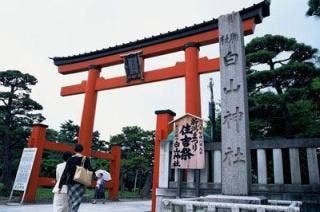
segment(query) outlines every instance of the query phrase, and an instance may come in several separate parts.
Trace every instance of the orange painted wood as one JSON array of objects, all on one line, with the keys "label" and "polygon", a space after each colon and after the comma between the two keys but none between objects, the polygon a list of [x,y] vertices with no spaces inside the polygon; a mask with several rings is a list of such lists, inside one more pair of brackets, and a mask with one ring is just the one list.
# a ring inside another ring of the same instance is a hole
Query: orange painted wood
[{"label": "orange painted wood", "polygon": [[61,88],[60,95],[62,96],[66,96],[79,94],[83,94],[85,91],[86,86],[86,82],[85,80],[80,83],[81,84],[66,86]]},{"label": "orange painted wood", "polygon": [[163,113],[161,114],[157,114],[156,123],[155,139],[154,148],[154,158],[153,175],[152,196],[152,212],[155,212],[156,204],[156,192],[155,192],[159,185],[159,170],[160,150],[160,142],[164,139],[166,139],[169,133],[173,130],[173,126],[168,124],[173,120],[174,116],[168,113]]},{"label": "orange painted wood", "polygon": [[[73,147],[62,143],[59,143],[50,141],[46,141],[44,144],[44,149],[55,151],[65,152],[66,151],[74,152]],[[107,152],[97,151],[92,151],[91,157],[97,158],[111,161],[115,159],[113,155]]]},{"label": "orange painted wood", "polygon": [[106,152],[96,151],[92,151],[92,157],[93,157],[97,158],[111,161],[116,160],[116,157],[115,159],[114,155],[111,154]]},{"label": "orange painted wood", "polygon": [[196,116],[201,117],[201,104],[200,83],[200,77],[198,71],[198,63],[199,51],[197,47],[189,47],[185,49],[185,113],[188,113]]},{"label": "orange painted wood", "polygon": [[121,77],[117,77],[109,79],[100,78],[97,82],[96,89],[98,91],[124,87],[142,84],[154,82],[182,77],[184,76],[184,64],[182,63],[177,63],[175,66],[156,70],[147,72],[144,72],[144,80],[137,80],[127,83],[127,80],[125,76]]},{"label": "orange painted wood", "polygon": [[[165,54],[176,52],[182,50],[184,45],[189,42],[197,42],[202,46],[212,44],[218,42],[219,36],[218,29],[190,36],[175,40],[169,41],[162,43],[146,47],[139,49],[131,50],[134,51],[143,50],[143,58],[148,58]],[[88,66],[93,65],[97,65],[101,67],[105,67],[109,66],[124,63],[120,55],[125,54],[129,52],[121,52],[121,53],[90,60],[85,61],[76,63],[58,66],[59,73],[63,74],[67,74],[79,72],[88,70]],[[245,35],[252,34],[254,30],[255,24],[254,18],[243,21],[243,28]]]},{"label": "orange painted wood", "polygon": [[100,75],[100,69],[93,68],[89,70],[88,74],[88,78],[85,89],[85,96],[82,114],[81,122],[79,132],[79,137],[78,142],[83,145],[84,150],[83,150],[82,154],[86,156],[90,156],[91,152],[92,136],[94,124],[95,114],[96,109],[97,93],[95,89],[96,83],[96,82]]},{"label": "orange painted wood", "polygon": [[[52,187],[54,186],[56,182],[55,178],[43,177],[39,177],[38,182],[38,186],[45,186]],[[107,189],[111,189],[113,185],[112,182],[113,181],[108,181],[110,182],[106,182],[106,187]],[[96,181],[92,181],[91,185],[87,187],[95,188],[96,184]]]},{"label": "orange painted wood", "polygon": [[198,73],[200,74],[204,74],[209,73],[216,72],[220,71],[220,58],[217,58],[209,59],[206,57],[201,57],[203,58],[199,58],[198,65]]},{"label": "orange painted wood", "polygon": [[120,165],[121,157],[121,150],[120,146],[113,146],[111,150],[111,154],[112,154],[114,158],[115,159],[111,161],[110,168],[110,174],[112,179],[111,181],[113,186],[112,187],[109,192],[109,198],[112,200],[117,200],[118,198],[120,182],[120,169],[121,163]]},{"label": "orange painted wood", "polygon": [[45,125],[36,125],[34,126],[33,126],[31,134],[29,138],[28,147],[33,148],[37,148],[37,150],[30,177],[28,185],[26,192],[25,199],[26,202],[33,202],[35,201],[36,191],[38,186],[38,182],[40,171],[42,159],[42,156],[44,148],[45,138],[47,126]]},{"label": "orange painted wood", "polygon": [[[106,79],[102,77],[99,78],[96,83],[96,91],[106,90],[124,87],[142,84],[149,83],[177,78],[185,76],[185,62],[179,62],[174,66],[145,72],[144,80],[138,80],[127,83],[125,76]],[[199,59],[198,64],[199,74],[203,74],[208,73],[219,71],[220,66],[219,63],[219,58],[208,59],[207,57],[203,57]],[[82,81],[81,84],[66,86],[61,88],[61,96],[68,96],[73,95],[80,94],[84,93],[86,81]]]},{"label": "orange painted wood", "polygon": [[49,187],[53,186],[52,187],[54,186],[56,182],[55,178],[43,177],[39,177],[38,182],[38,186],[51,186]]},{"label": "orange painted wood", "polygon": [[[33,148],[37,148],[37,151],[31,173],[30,179],[26,193],[25,200],[27,202],[35,202],[36,191],[38,186],[55,186],[55,179],[47,177],[39,177],[41,167],[42,157],[43,152],[45,149],[54,151],[58,151],[63,152],[68,151],[73,152],[73,147],[65,144],[51,141],[47,141],[45,137],[46,133],[47,126],[41,124],[33,126],[31,134],[28,140],[28,147]],[[98,158],[111,161],[112,173],[113,178],[114,179],[106,183],[106,188],[109,189],[112,196],[115,200],[118,195],[119,181],[120,174],[120,170],[121,150],[119,146],[115,146],[110,153],[99,151],[92,151],[90,146],[90,152],[92,153],[92,157]],[[96,184],[96,181],[92,181],[92,183],[90,187],[94,188]]]},{"label": "orange painted wood", "polygon": [[56,151],[65,152],[67,151],[74,152],[73,147],[62,143],[59,143],[50,141],[46,141],[44,145],[44,148],[48,150]]}]

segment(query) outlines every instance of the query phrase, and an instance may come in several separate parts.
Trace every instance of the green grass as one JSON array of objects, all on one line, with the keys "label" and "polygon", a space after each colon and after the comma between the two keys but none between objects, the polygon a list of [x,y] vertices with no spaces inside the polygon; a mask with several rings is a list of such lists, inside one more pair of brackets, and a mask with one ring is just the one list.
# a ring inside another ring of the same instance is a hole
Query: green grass
[{"label": "green grass", "polygon": [[36,200],[48,199],[52,199],[53,197],[52,188],[46,188],[40,187],[37,189],[36,196]]},{"label": "green grass", "polygon": [[[36,195],[36,200],[44,200],[53,199],[53,197],[52,188],[39,187],[37,190]],[[119,198],[137,198],[139,197],[137,193],[132,192],[128,191],[122,191],[124,192],[120,192],[119,196],[121,197]],[[90,199],[92,199],[94,196],[94,189],[87,189],[86,192],[85,196],[86,196]],[[106,192],[106,198],[108,198],[108,192]]]}]

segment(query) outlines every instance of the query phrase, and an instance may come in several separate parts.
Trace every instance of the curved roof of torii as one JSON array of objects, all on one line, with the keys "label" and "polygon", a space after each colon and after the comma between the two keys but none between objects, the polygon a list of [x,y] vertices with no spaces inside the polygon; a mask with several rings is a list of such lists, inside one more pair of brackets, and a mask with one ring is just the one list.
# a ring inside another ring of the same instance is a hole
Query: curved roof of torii
[{"label": "curved roof of torii", "polygon": [[[103,49],[85,53],[81,54],[63,57],[53,57],[54,64],[58,66],[62,65],[75,63],[98,58],[132,50],[149,46],[172,40],[179,39],[188,36],[194,35],[199,33],[208,31],[213,30],[218,28],[218,19],[214,19],[197,24],[165,33],[135,41],[121,44]],[[261,23],[263,18],[270,15],[270,0],[265,0],[261,2],[253,5],[247,8],[244,8],[239,12],[243,21],[248,19],[255,18],[255,23]]]}]

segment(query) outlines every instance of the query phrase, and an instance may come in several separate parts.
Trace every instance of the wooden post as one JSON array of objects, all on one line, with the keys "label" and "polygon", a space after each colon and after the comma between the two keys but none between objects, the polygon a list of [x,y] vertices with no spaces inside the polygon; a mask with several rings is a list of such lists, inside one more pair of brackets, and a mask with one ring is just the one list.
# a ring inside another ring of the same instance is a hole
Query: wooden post
[{"label": "wooden post", "polygon": [[37,187],[38,187],[40,169],[41,167],[42,157],[44,146],[45,141],[46,143],[46,137],[45,139],[46,133],[47,125],[39,124],[35,124],[37,125],[33,125],[31,134],[28,141],[28,147],[31,148],[37,148],[37,150],[34,162],[31,173],[30,178],[26,192],[25,199],[26,202],[34,202],[35,200]]},{"label": "wooden post", "polygon": [[152,212],[155,212],[156,206],[156,189],[158,188],[159,184],[159,170],[160,150],[160,144],[161,140],[165,139],[172,130],[172,125],[167,124],[172,121],[174,116],[176,115],[173,111],[169,110],[161,110],[154,113],[157,115],[156,129],[155,136],[154,154],[153,175],[152,197]]},{"label": "wooden post", "polygon": [[110,172],[112,180],[112,187],[109,192],[109,199],[113,200],[117,200],[118,198],[119,189],[120,171],[121,152],[121,150],[120,146],[113,146],[111,150],[111,154],[113,155],[113,160],[111,161],[110,168]]},{"label": "wooden post", "polygon": [[199,49],[197,43],[188,43],[186,44],[185,45],[185,112],[196,116],[201,117],[201,100],[200,83],[200,79],[198,71],[198,70]]},{"label": "wooden post", "polygon": [[100,75],[100,70],[101,69],[96,66],[92,65],[93,66],[89,66],[88,77],[86,84],[85,92],[85,96],[83,109],[80,129],[79,134],[79,143],[83,145],[84,148],[83,155],[90,156],[91,154],[92,133],[93,131],[95,114],[97,98],[97,91],[95,90],[96,82]]},{"label": "wooden post", "polygon": [[[201,117],[201,100],[200,83],[200,79],[198,70],[199,48],[199,44],[192,42],[185,44],[185,100],[185,112],[196,116]],[[195,172],[194,170],[184,170],[184,177],[187,178],[187,182],[191,184],[195,183],[194,182]]]}]

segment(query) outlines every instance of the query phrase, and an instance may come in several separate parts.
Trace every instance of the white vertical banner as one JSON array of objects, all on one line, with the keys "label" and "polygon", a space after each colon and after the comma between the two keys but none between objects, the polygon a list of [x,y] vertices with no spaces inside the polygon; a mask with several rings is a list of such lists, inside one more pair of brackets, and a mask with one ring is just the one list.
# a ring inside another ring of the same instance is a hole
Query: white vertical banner
[{"label": "white vertical banner", "polygon": [[37,149],[38,148],[24,148],[20,161],[17,173],[15,179],[14,184],[12,190],[22,191],[26,191],[31,173],[35,157]]}]

